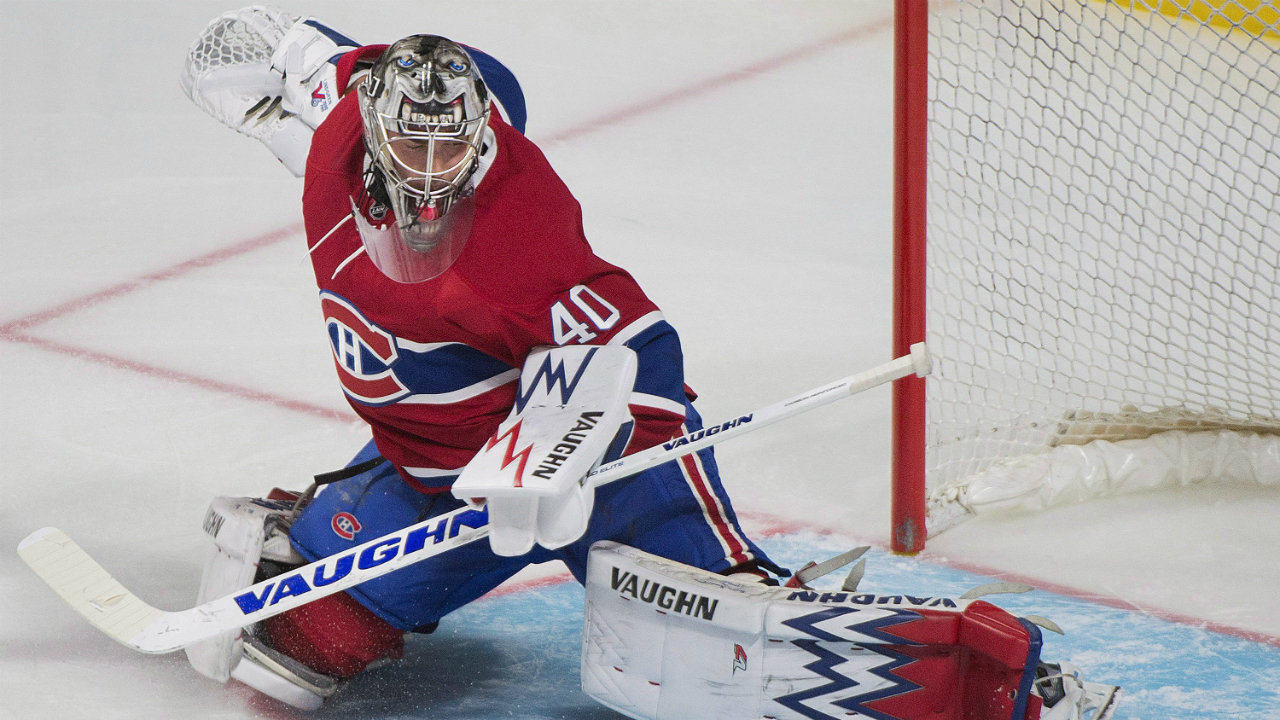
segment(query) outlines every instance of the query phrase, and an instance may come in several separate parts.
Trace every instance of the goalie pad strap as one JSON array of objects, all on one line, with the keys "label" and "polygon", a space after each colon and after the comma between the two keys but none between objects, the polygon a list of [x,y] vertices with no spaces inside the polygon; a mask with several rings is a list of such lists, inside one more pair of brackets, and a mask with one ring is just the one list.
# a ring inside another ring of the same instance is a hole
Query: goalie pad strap
[{"label": "goalie pad strap", "polygon": [[325,485],[351,478],[364,473],[382,465],[387,460],[379,454],[372,459],[337,470],[315,475],[314,480],[317,485]]}]

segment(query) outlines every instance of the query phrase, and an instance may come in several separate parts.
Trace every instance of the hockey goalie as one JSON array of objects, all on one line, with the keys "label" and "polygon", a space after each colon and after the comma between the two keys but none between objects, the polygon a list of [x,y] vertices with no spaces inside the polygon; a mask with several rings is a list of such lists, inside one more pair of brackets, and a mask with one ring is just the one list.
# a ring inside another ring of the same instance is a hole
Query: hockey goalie
[{"label": "hockey goalie", "polygon": [[[679,336],[627,272],[595,256],[583,232],[580,206],[524,131],[524,99],[513,73],[489,55],[435,35],[410,35],[390,45],[362,46],[317,20],[256,5],[215,18],[191,46],[180,80],[196,105],[239,132],[261,141],[304,185],[302,203],[308,253],[341,387],[374,438],[344,470],[322,478],[305,493],[275,492],[265,498],[217,498],[205,519],[214,546],[204,569],[201,603],[469,505],[487,508],[489,536],[187,648],[196,670],[223,683],[233,678],[299,709],[340,701],[344,682],[374,664],[399,658],[406,633],[430,633],[444,616],[486,593],[528,564],[559,560],[589,589],[583,656],[583,689],[599,701],[635,718],[955,718],[1003,720],[1078,718],[1087,706],[1079,679],[1067,667],[1042,665],[1037,628],[981,601],[818,593],[778,584],[789,575],[742,532],[709,447],[598,489],[584,480],[592,468],[701,429],[684,376]],[[310,579],[317,588],[359,563],[363,570],[388,558],[370,550]],[[282,581],[269,602],[312,589]]]}]

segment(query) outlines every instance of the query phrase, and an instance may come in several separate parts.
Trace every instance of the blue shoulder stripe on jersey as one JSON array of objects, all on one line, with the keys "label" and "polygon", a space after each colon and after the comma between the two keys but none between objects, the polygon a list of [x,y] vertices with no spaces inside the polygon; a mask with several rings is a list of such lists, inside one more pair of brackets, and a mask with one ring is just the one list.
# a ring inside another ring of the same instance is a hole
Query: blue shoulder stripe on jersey
[{"label": "blue shoulder stripe on jersey", "polygon": [[[397,359],[390,365],[373,353],[366,343],[360,341],[350,328],[341,328],[335,323],[328,323],[327,330],[333,347],[350,349],[338,359],[352,372],[369,375],[376,375],[390,369],[409,392],[408,396],[401,396],[381,403],[355,399],[365,405],[380,406],[397,402],[433,402],[423,397],[415,400],[413,396],[438,396],[461,392],[465,397],[472,394],[463,392],[471,388],[476,396],[493,388],[476,387],[506,373],[512,373],[510,380],[515,380],[516,368],[462,343],[450,343],[424,351],[416,351],[397,342]],[[440,402],[449,402],[449,398],[441,398]]]},{"label": "blue shoulder stripe on jersey", "polygon": [[340,47],[348,47],[353,48],[360,47],[360,44],[339,32],[313,19],[303,20],[304,24],[317,29],[320,33],[324,35]]},{"label": "blue shoulder stripe on jersey", "polygon": [[466,46],[468,52],[472,57],[480,71],[490,92],[498,101],[508,116],[511,126],[521,133],[525,133],[527,116],[524,96],[520,85],[514,74],[503,64],[491,56],[470,46]]},{"label": "blue shoulder stripe on jersey", "polygon": [[623,344],[637,353],[638,367],[634,391],[663,397],[684,405],[683,355],[679,339],[675,329],[663,319],[645,329]]},{"label": "blue shoulder stripe on jersey", "polygon": [[515,368],[463,343],[452,343],[424,352],[417,352],[398,345],[400,356],[394,367],[396,375],[410,390],[414,395],[436,395],[456,392],[485,381]]}]

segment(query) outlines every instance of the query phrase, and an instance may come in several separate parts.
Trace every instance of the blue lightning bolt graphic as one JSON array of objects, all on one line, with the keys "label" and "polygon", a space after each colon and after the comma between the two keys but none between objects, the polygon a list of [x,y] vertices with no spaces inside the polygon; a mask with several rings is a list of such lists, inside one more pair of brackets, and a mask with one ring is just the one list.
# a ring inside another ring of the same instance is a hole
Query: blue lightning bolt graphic
[{"label": "blue lightning bolt graphic", "polygon": [[[858,682],[838,672],[834,668],[848,660],[821,647],[821,641],[848,641],[818,627],[820,623],[842,615],[859,612],[857,608],[830,608],[783,622],[787,626],[818,638],[814,640],[794,640],[793,644],[819,658],[804,668],[831,681],[826,685],[776,698],[775,701],[813,720],[838,720],[831,716],[804,705],[804,701],[841,692],[857,686]],[[866,669],[872,674],[891,683],[891,687],[877,691],[853,696],[831,704],[879,720],[900,720],[866,707],[865,703],[916,690],[920,686],[896,675],[893,671],[914,662],[914,658],[891,650],[887,647],[870,644],[853,643],[867,650],[885,657],[887,662],[877,667]],[[847,626],[847,629],[897,645],[914,645],[918,644],[884,633],[880,629],[918,619],[919,615],[908,611],[896,611],[895,614]]]},{"label": "blue lightning bolt graphic", "polygon": [[567,404],[584,372],[598,349],[594,348],[588,352],[570,383],[567,379],[563,361],[556,363],[553,369],[550,354],[545,357],[542,364],[531,382],[527,392],[523,386],[523,380],[517,391],[516,404],[516,412],[522,412],[525,406],[535,392],[541,380],[545,379],[548,395],[558,385],[560,386],[561,404]]}]

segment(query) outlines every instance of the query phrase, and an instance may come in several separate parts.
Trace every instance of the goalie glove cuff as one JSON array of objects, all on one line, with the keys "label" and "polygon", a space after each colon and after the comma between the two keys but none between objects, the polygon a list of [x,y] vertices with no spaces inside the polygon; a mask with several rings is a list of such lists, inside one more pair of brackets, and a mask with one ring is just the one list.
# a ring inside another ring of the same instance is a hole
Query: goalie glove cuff
[{"label": "goalie glove cuff", "polygon": [[271,128],[271,132],[260,139],[268,148],[295,177],[303,177],[311,141],[314,131],[304,120],[298,117],[290,116],[278,122]]},{"label": "goalie glove cuff", "polygon": [[337,61],[344,53],[357,48],[359,44],[325,25],[312,16],[295,23],[281,39],[271,58],[271,68],[283,76],[283,107],[287,112],[297,115],[310,129],[317,129],[338,101],[340,94],[337,84]]}]

